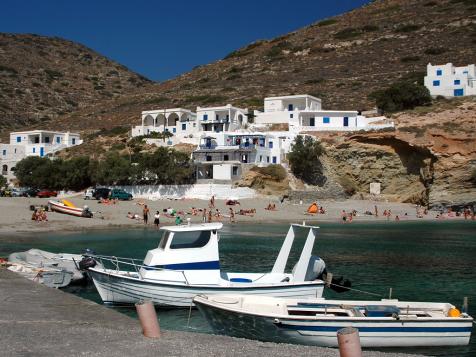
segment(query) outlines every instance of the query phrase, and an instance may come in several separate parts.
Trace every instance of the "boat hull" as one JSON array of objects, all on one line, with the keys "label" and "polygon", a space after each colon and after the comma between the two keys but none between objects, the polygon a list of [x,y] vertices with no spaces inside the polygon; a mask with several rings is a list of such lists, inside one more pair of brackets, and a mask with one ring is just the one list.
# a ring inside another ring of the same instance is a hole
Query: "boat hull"
[{"label": "boat hull", "polygon": [[204,294],[208,295],[223,294],[227,293],[232,294],[247,294],[271,296],[276,297],[305,299],[322,297],[324,285],[323,281],[308,282],[293,284],[288,284],[258,285],[238,287],[229,287],[209,285],[204,286],[196,285],[173,284],[158,281],[142,280],[132,277],[127,277],[105,271],[101,269],[89,269],[89,273],[104,303],[115,304],[133,304],[143,300],[150,300],[156,305],[164,307],[189,307],[193,304],[192,300],[197,295]]},{"label": "boat hull", "polygon": [[53,201],[49,201],[49,204],[51,211],[57,212],[74,216],[80,217],[91,218],[91,215],[86,215],[83,208],[74,207],[71,207],[57,203]]},{"label": "boat hull", "polygon": [[396,320],[392,322],[370,321],[363,322],[347,321],[320,321],[300,319],[284,319],[221,309],[195,300],[195,304],[211,326],[215,333],[242,338],[255,339],[267,342],[284,343],[289,343],[327,347],[338,347],[337,331],[346,327],[356,327],[359,331],[361,347],[402,347],[468,345],[470,339],[472,324],[472,320],[460,321],[405,322]]}]

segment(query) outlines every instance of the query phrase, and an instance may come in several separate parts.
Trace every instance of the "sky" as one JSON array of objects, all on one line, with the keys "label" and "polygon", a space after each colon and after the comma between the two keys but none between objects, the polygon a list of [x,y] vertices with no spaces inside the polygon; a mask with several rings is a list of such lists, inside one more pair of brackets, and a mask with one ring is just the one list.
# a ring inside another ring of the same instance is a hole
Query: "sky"
[{"label": "sky", "polygon": [[153,80],[160,81],[172,78],[197,66],[219,60],[234,50],[260,39],[270,39],[301,28],[321,19],[336,15],[368,3],[369,0],[194,0],[187,1],[177,0],[2,0],[0,11],[0,32],[27,33],[60,37],[80,43],[104,55]]}]

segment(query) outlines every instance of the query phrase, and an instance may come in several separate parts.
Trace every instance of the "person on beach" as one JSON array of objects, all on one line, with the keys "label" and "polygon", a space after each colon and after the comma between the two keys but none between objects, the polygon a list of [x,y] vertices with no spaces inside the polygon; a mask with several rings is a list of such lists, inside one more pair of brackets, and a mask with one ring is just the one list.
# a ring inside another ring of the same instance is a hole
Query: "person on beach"
[{"label": "person on beach", "polygon": [[230,216],[230,223],[235,223],[235,214],[233,209],[232,208],[232,207],[229,208]]},{"label": "person on beach", "polygon": [[344,224],[345,222],[346,224],[347,218],[347,214],[345,210],[343,210],[341,214],[341,218]]},{"label": "person on beach", "polygon": [[396,215],[395,220],[396,221],[400,221],[400,219],[398,215]]},{"label": "person on beach", "polygon": [[210,208],[215,208],[215,198],[213,194],[210,200],[210,205],[209,203]]},{"label": "person on beach", "polygon": [[154,214],[154,223],[156,227],[159,227],[160,223],[160,213],[157,209],[155,216]]},{"label": "person on beach", "polygon": [[175,225],[181,225],[183,222],[182,218],[178,215],[177,216],[175,220]]},{"label": "person on beach", "polygon": [[207,210],[205,207],[202,212],[202,222],[205,223],[207,222]]},{"label": "person on beach", "polygon": [[378,217],[378,208],[376,204],[374,207],[375,217]]},{"label": "person on beach", "polygon": [[222,217],[221,213],[218,208],[217,210],[216,208],[215,216],[217,221],[221,221],[221,217]]},{"label": "person on beach", "polygon": [[208,210],[208,223],[211,223],[212,221],[212,210],[210,210],[212,209]]},{"label": "person on beach", "polygon": [[149,213],[150,211],[147,205],[144,205],[143,212],[143,218],[144,224],[148,224]]}]

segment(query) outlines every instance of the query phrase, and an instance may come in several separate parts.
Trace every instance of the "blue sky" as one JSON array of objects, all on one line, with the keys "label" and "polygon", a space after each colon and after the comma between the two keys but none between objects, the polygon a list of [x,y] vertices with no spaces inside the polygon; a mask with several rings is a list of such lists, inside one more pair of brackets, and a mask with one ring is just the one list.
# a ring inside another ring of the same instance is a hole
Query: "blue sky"
[{"label": "blue sky", "polygon": [[60,37],[79,42],[153,80],[165,80],[190,70],[197,65],[209,63],[222,58],[230,52],[258,39],[269,39],[303,27],[315,21],[347,11],[365,4],[369,0],[234,0],[197,0],[193,1],[131,0],[3,0],[0,13],[0,32],[29,33]]}]

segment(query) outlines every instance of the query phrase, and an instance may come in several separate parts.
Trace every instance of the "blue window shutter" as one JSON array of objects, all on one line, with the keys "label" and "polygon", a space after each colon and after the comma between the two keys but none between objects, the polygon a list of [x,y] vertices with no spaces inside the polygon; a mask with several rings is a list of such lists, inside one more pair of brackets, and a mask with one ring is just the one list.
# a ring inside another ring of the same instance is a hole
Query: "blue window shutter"
[{"label": "blue window shutter", "polygon": [[273,143],[271,140],[269,143],[269,148],[273,148]]},{"label": "blue window shutter", "polygon": [[36,148],[33,148],[33,151],[31,152],[36,153]]},{"label": "blue window shutter", "polygon": [[186,125],[184,122],[182,125],[182,130],[186,130]]},{"label": "blue window shutter", "polygon": [[454,92],[454,96],[463,96],[464,94],[464,93],[463,89],[455,89]]},{"label": "blue window shutter", "polygon": [[289,104],[288,107],[288,111],[293,111],[294,109],[293,104]]},{"label": "blue window shutter", "polygon": [[441,76],[442,74],[442,69],[441,71],[440,69],[436,71],[437,76]]},{"label": "blue window shutter", "polygon": [[176,133],[176,128],[175,127],[172,129],[173,133]]},{"label": "blue window shutter", "polygon": [[206,114],[203,115],[203,120],[207,121],[206,120],[208,119],[208,115]]},{"label": "blue window shutter", "polygon": [[440,86],[440,81],[438,80],[434,80],[433,82],[433,86]]},{"label": "blue window shutter", "polygon": [[460,85],[461,84],[460,80],[454,80],[454,85]]},{"label": "blue window shutter", "polygon": [[289,118],[293,118],[293,114],[288,115],[291,117]]},{"label": "blue window shutter", "polygon": [[330,122],[330,118],[328,117],[324,117],[323,120],[324,125],[325,124],[329,124]]},{"label": "blue window shutter", "polygon": [[7,152],[4,148],[3,152],[3,156],[5,156]]},{"label": "blue window shutter", "polygon": [[20,143],[21,141],[21,137],[17,137],[16,140],[17,143]]},{"label": "blue window shutter", "polygon": [[273,156],[272,160],[273,164],[276,164],[277,162],[277,157],[275,156]]},{"label": "blue window shutter", "polygon": [[216,120],[219,120],[219,116],[220,115],[216,114]]}]

